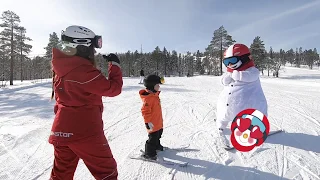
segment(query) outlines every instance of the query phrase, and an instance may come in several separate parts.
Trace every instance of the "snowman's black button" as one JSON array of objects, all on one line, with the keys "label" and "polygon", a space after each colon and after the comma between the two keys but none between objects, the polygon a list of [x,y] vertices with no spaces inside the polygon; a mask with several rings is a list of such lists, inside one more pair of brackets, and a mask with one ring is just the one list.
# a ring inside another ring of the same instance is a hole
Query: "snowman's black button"
[{"label": "snowman's black button", "polygon": [[228,94],[231,95],[231,92]]},{"label": "snowman's black button", "polygon": [[229,106],[229,104],[226,105]]}]

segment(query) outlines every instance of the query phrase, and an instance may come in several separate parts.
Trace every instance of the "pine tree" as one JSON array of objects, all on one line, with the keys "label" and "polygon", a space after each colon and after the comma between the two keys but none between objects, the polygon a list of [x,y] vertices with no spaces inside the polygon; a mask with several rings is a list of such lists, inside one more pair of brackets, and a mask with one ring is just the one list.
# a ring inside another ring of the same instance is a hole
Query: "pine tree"
[{"label": "pine tree", "polygon": [[204,75],[204,69],[202,63],[201,59],[202,61],[202,53],[200,53],[199,49],[196,54],[196,65],[195,69],[196,71],[197,72],[202,75],[203,73]]},{"label": "pine tree", "polygon": [[2,86],[4,86],[3,82],[7,79],[9,79],[10,73],[10,63],[9,59],[10,49],[8,46],[5,46],[5,41],[0,39],[0,70],[1,70],[0,72],[1,74],[0,75],[2,83]]},{"label": "pine tree", "polygon": [[137,76],[138,76],[141,69],[142,69],[141,64],[141,54],[137,51],[139,50],[135,50],[135,52],[133,54],[133,62],[132,75]]},{"label": "pine tree", "polygon": [[286,54],[285,50],[281,49],[280,48],[279,56],[280,54],[279,59],[280,57],[279,61],[280,59],[280,64],[284,66],[286,63]]},{"label": "pine tree", "polygon": [[178,66],[179,60],[177,51],[173,50],[171,54],[170,61],[169,59],[170,65],[170,70],[171,74],[176,74],[173,72],[179,72],[179,68]]},{"label": "pine tree", "polygon": [[131,69],[132,63],[131,51],[130,50],[126,52],[128,53],[125,54],[125,58],[127,62],[127,66],[128,70],[127,68],[128,72],[127,70],[128,74],[128,77],[131,77],[132,67]]},{"label": "pine tree", "polygon": [[319,53],[318,55],[317,50],[315,47],[313,50],[313,55],[314,61],[317,65],[318,63],[318,67],[320,65],[319,58]]},{"label": "pine tree", "polygon": [[167,67],[168,67],[166,71],[167,71],[167,72],[166,76],[170,76],[169,77],[174,73],[172,72],[173,70],[174,65],[171,58],[172,56],[170,51],[167,51],[166,59],[165,59],[167,63]]},{"label": "pine tree", "polygon": [[[303,52],[303,56],[306,63],[305,64],[309,66],[310,69],[310,63],[309,65],[311,58],[309,57],[312,57],[310,53],[310,50],[304,50]],[[312,68],[312,65],[311,66]]]},{"label": "pine tree", "polygon": [[182,66],[182,60],[183,58],[181,53],[179,53],[178,60],[178,71],[179,77],[181,77],[183,73]]},{"label": "pine tree", "polygon": [[7,68],[8,66],[9,68],[9,62],[7,61],[8,57],[7,59],[7,54],[9,54],[8,52],[8,48],[6,48],[6,47],[2,45],[5,44],[0,38],[0,77],[2,82],[1,86],[2,86],[6,85],[4,84],[5,78],[6,80],[8,76],[6,75],[9,75]]},{"label": "pine tree", "polygon": [[280,68],[281,66],[280,53],[273,51],[272,47],[270,47],[269,54],[269,58],[266,58],[270,60],[267,61],[268,75],[269,77],[269,71],[272,70],[273,72],[273,76],[278,77]]},{"label": "pine tree", "polygon": [[317,51],[315,47],[313,51],[312,49],[306,50],[304,52],[304,56],[306,60],[306,62],[310,69],[314,69],[313,68],[314,63],[318,60],[319,56],[317,53]]},{"label": "pine tree", "polygon": [[274,65],[274,52],[272,48],[273,47],[270,47],[269,54],[269,58],[267,58],[268,62],[267,60],[267,65],[268,77],[270,74],[270,68],[271,70]]},{"label": "pine tree", "polygon": [[40,79],[47,78],[48,74],[49,75],[47,71],[48,61],[44,60],[47,59],[41,56],[36,56],[36,57],[32,59],[32,67],[31,69],[32,79]]},{"label": "pine tree", "polygon": [[151,60],[154,64],[155,62],[156,67],[155,68],[155,72],[153,72],[157,75],[159,75],[160,71],[160,66],[161,60],[163,56],[162,57],[162,53],[159,47],[157,46],[153,52],[152,52],[151,56]]},{"label": "pine tree", "polygon": [[10,46],[10,85],[13,85],[14,73],[14,59],[15,51],[14,53],[15,48],[14,44],[18,44],[16,42],[16,37],[18,36],[17,32],[19,29],[20,17],[12,11],[7,10],[9,11],[3,11],[1,18],[4,22],[1,25],[0,23],[0,27],[2,27],[5,29],[0,33],[0,37],[4,42],[4,46]]},{"label": "pine tree", "polygon": [[213,34],[214,34],[210,43],[206,49],[207,53],[211,58],[212,61],[216,60],[214,59],[219,59],[220,61],[220,73],[222,76],[222,66],[223,52],[231,45],[237,41],[235,41],[231,38],[233,37],[227,33],[227,29],[226,31],[223,25],[219,29],[215,30]]},{"label": "pine tree", "polygon": [[266,59],[266,53],[265,47],[263,42],[258,35],[253,41],[253,42],[250,47],[251,54],[256,66],[262,73],[263,75],[263,71],[266,67],[265,59]]},{"label": "pine tree", "polygon": [[160,59],[163,59],[164,63],[164,76],[168,75],[167,74],[168,67],[169,55],[167,50],[164,46],[162,53],[162,58]]},{"label": "pine tree", "polygon": [[45,57],[47,58],[51,58],[52,54],[52,48],[56,48],[62,50],[62,44],[57,35],[54,31],[52,34],[49,34],[49,41],[48,45],[44,48],[46,50]]},{"label": "pine tree", "polygon": [[300,55],[297,47],[296,49],[294,61],[295,66],[297,66],[299,63],[300,59]]},{"label": "pine tree", "polygon": [[294,62],[295,58],[293,57],[295,57],[295,53],[293,49],[291,47],[291,49],[287,51],[285,56],[286,62],[288,62],[292,65]]},{"label": "pine tree", "polygon": [[303,54],[303,50],[301,46],[299,49],[299,57],[297,62],[296,63],[296,67],[299,67],[299,69],[301,64],[306,64],[304,60]]},{"label": "pine tree", "polygon": [[187,76],[193,76],[193,72],[195,71],[193,71],[194,65],[193,67],[194,59],[194,58],[191,52],[187,51],[187,54],[185,56],[185,65],[187,73]]},{"label": "pine tree", "polygon": [[31,52],[32,46],[33,45],[27,44],[27,41],[31,41],[33,40],[25,35],[26,31],[27,30],[23,27],[20,27],[19,30],[19,35],[17,41],[18,39],[18,44],[17,46],[20,52],[20,76],[21,82],[22,82],[24,78],[23,75],[23,68],[24,70],[23,62],[25,58],[29,58],[26,56]]},{"label": "pine tree", "polygon": [[50,77],[52,73],[51,72],[51,65],[50,61],[52,56],[52,49],[55,48],[62,50],[63,49],[62,44],[57,35],[54,31],[52,34],[49,34],[49,41],[46,47],[43,48],[46,50],[44,57],[38,57],[37,60],[42,60],[44,61],[43,64],[45,71],[41,72],[46,75],[42,75],[42,77],[46,77],[48,76]]},{"label": "pine tree", "polygon": [[279,75],[279,71],[281,67],[281,59],[280,54],[279,52],[275,52],[274,55],[274,60],[272,68],[274,72],[272,73],[274,73],[273,76],[278,77]]}]

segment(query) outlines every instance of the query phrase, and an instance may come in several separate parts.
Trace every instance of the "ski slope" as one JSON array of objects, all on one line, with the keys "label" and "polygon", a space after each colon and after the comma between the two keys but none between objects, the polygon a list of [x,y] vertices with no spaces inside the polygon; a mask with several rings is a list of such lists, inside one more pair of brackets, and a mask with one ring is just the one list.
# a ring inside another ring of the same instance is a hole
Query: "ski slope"
[{"label": "ski slope", "polygon": [[[161,141],[163,145],[171,147],[179,147],[190,144],[186,150],[161,152],[160,155],[166,159],[177,162],[189,162],[188,167],[179,167],[135,160],[128,158],[133,154],[138,154],[140,149],[143,149],[147,136],[140,110],[142,104],[137,91],[144,87],[139,83],[139,78],[124,78],[123,93],[115,98],[103,98],[105,109],[103,114],[104,122],[104,129],[118,166],[119,180],[205,180],[210,179],[239,180],[255,180],[259,179],[270,180],[277,179],[320,180],[320,70],[301,69],[286,67],[277,79],[270,77],[262,76],[261,81],[269,106],[269,120],[271,124],[271,130],[284,129],[287,133],[280,133],[269,137],[263,145],[252,152],[242,153],[234,150],[229,152],[220,147],[214,120],[217,98],[223,87],[220,83],[220,78],[212,76],[180,77],[169,77],[165,78],[166,83],[161,86],[161,92],[160,96],[163,109],[164,123],[165,128]],[[53,111],[54,102],[49,101],[51,93],[51,80],[33,83],[29,81],[17,86],[0,89],[0,180],[16,180],[20,179],[37,180],[45,180],[49,179],[53,161],[53,147],[47,141],[54,116]],[[75,180],[89,180],[94,179],[80,159],[75,175]]]}]

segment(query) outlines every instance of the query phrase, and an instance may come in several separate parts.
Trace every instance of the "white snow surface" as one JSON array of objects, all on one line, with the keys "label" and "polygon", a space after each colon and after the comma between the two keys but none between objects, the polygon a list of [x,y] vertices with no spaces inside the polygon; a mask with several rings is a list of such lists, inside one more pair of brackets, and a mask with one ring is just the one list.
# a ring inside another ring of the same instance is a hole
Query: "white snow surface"
[{"label": "white snow surface", "polygon": [[[209,76],[183,77],[165,77],[165,84],[161,85],[161,92],[160,96],[163,110],[164,124],[164,131],[161,141],[164,146],[177,147],[190,144],[187,149],[179,152],[171,150],[159,153],[165,159],[178,162],[189,162],[188,167],[180,167],[136,160],[128,158],[132,154],[139,154],[139,150],[144,148],[147,135],[140,110],[142,106],[138,91],[144,87],[139,83],[139,78],[124,78],[123,94],[113,98],[103,98],[105,109],[103,114],[105,134],[117,162],[120,180],[205,180],[209,179],[240,180],[255,180],[259,179],[270,180],[277,179],[320,180],[320,70],[311,70],[286,67],[280,73],[280,78],[274,78],[261,75],[261,83],[269,106],[268,117],[271,124],[271,130],[283,129],[287,131],[269,137],[263,145],[250,152],[243,153],[235,150],[231,151],[226,151],[220,146],[214,120],[218,95],[224,87],[220,84],[220,77]],[[49,101],[51,93],[51,80],[33,82],[27,81],[19,85],[0,89],[0,180],[16,180],[20,179],[37,180],[45,180],[49,179],[53,161],[53,146],[47,142],[54,116],[53,111],[54,102]],[[75,175],[74,180],[89,180],[94,179],[82,161],[80,160]]]}]

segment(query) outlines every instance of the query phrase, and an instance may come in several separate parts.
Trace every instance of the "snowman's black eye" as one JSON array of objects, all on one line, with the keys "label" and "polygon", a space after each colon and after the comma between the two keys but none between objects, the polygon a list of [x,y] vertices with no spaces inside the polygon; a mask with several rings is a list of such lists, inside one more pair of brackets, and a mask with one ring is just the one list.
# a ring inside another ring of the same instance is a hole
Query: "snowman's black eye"
[{"label": "snowman's black eye", "polygon": [[248,128],[251,132],[254,126],[252,125],[249,126],[251,127]]}]

